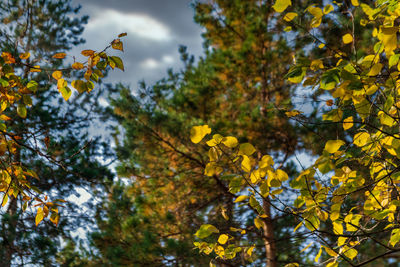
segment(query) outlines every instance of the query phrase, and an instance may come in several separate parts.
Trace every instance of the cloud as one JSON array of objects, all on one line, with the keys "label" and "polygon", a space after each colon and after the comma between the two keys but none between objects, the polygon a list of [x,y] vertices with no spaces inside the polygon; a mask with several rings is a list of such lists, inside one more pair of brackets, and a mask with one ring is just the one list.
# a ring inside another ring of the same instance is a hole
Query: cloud
[{"label": "cloud", "polygon": [[122,32],[126,32],[130,35],[131,34],[143,38],[158,41],[171,41],[171,31],[167,26],[153,18],[145,14],[131,13],[122,13],[118,11],[110,9],[111,10],[104,10],[101,14],[97,14],[91,19],[86,27],[87,31],[114,31],[115,34],[118,34]]},{"label": "cloud", "polygon": [[104,82],[120,82],[131,85],[134,91],[139,81],[144,79],[149,85],[166,76],[167,70],[171,68],[177,70],[182,67],[178,50],[179,45],[188,45],[188,51],[198,56],[202,53],[201,28],[193,22],[193,11],[189,5],[189,0],[150,1],[146,0],[73,0],[73,5],[82,4],[81,15],[89,15],[89,22],[83,34],[83,38],[87,40],[86,44],[74,49],[73,53],[79,55],[81,50],[86,49],[103,50],[120,32],[127,32],[128,36],[123,38],[125,52],[110,51],[123,59],[125,67],[125,72],[117,70],[110,73]]}]

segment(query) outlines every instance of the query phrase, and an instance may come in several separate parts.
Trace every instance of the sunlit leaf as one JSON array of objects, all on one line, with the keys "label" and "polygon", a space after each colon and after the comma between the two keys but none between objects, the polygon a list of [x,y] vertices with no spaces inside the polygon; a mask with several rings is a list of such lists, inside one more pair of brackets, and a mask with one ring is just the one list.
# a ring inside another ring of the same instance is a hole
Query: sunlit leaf
[{"label": "sunlit leaf", "polygon": [[286,8],[292,4],[291,1],[292,0],[276,0],[274,5],[272,6],[275,11],[279,13],[284,12],[282,11],[286,10]]},{"label": "sunlit leaf", "polygon": [[325,146],[325,150],[329,152],[330,153],[334,153],[339,150],[340,147],[345,144],[345,142],[341,140],[330,140],[326,142]]},{"label": "sunlit leaf", "polygon": [[201,126],[196,126],[192,127],[190,134],[191,141],[194,143],[199,143],[206,135],[211,133],[211,128],[207,125],[203,125]]},{"label": "sunlit leaf", "polygon": [[348,44],[353,42],[353,36],[350,34],[345,34],[342,38],[344,44]]},{"label": "sunlit leaf", "polygon": [[57,53],[52,56],[52,57],[56,59],[62,59],[66,57],[66,53]]},{"label": "sunlit leaf", "polygon": [[223,235],[220,235],[218,239],[218,243],[222,244],[222,245],[226,243],[228,241],[229,237],[229,236],[225,234],[221,234]]},{"label": "sunlit leaf", "polygon": [[37,211],[36,218],[35,216],[35,221],[36,227],[44,218],[44,212],[42,208],[43,207],[39,207]]}]

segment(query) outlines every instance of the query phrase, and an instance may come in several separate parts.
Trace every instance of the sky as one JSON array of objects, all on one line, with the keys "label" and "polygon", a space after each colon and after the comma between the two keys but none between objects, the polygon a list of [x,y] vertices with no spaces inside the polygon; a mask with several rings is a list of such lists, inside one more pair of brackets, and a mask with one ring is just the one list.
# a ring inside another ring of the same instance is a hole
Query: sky
[{"label": "sky", "polygon": [[118,55],[118,51],[115,53],[123,59],[125,67],[125,73],[119,70],[111,72],[106,82],[121,82],[126,85],[130,85],[132,90],[136,88],[139,81],[144,80],[150,85],[156,81],[166,76],[167,69],[172,68],[177,71],[181,66],[178,50],[180,45],[188,46],[188,52],[196,56],[200,56],[202,49],[201,29],[193,20],[194,11],[190,5],[191,0],[76,0],[72,0],[73,5],[82,5],[80,15],[89,15],[89,21],[82,36],[87,43],[73,50],[73,54],[77,54],[84,49],[101,50],[120,33],[127,32],[127,36],[123,38],[125,53]]},{"label": "sky", "polygon": [[[134,92],[140,80],[144,80],[149,86],[167,75],[167,71],[170,67],[177,71],[182,66],[178,50],[180,45],[186,45],[189,53],[199,57],[202,52],[201,28],[193,21],[194,12],[190,5],[191,0],[80,0],[72,0],[72,6],[81,5],[80,15],[89,15],[89,20],[82,37],[86,39],[86,43],[73,49],[70,54],[79,55],[81,50],[87,49],[102,50],[121,33],[126,32],[127,36],[122,39],[124,46],[124,53],[115,50],[111,51],[122,58],[124,62],[125,72],[119,70],[111,71],[104,82],[111,83],[121,82],[125,85],[129,85]],[[68,200],[80,205],[91,197],[84,188],[76,188],[80,195],[71,196]],[[84,236],[85,230],[81,229],[75,234]]]}]

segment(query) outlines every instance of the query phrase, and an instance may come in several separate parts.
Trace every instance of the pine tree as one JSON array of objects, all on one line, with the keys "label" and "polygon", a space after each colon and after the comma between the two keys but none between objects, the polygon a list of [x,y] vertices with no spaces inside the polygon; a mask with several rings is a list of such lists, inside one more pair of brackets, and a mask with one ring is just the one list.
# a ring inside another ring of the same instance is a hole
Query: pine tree
[{"label": "pine tree", "polygon": [[[57,90],[52,85],[51,76],[44,72],[36,74],[34,79],[39,84],[34,100],[35,105],[27,110],[26,119],[18,119],[19,110],[10,110],[6,113],[12,120],[6,122],[8,130],[20,138],[20,146],[13,160],[17,164],[30,167],[38,174],[39,180],[31,180],[32,185],[39,191],[53,198],[65,199],[77,193],[76,188],[84,188],[94,194],[99,191],[101,182],[112,180],[112,173],[98,160],[99,156],[106,158],[110,150],[99,137],[90,137],[89,126],[99,118],[94,112],[100,108],[97,100],[101,93],[100,89],[88,97],[83,94],[70,99],[68,103],[64,101]],[[2,52],[10,53],[16,59],[20,53],[30,52],[31,56],[25,64],[34,64],[40,61],[47,60],[50,69],[62,68],[62,60],[53,57],[55,53],[64,52],[85,41],[80,36],[88,17],[76,17],[80,7],[72,7],[70,1],[53,1],[49,0],[27,1],[14,0],[0,2],[0,19],[4,24],[0,31],[0,45]],[[62,243],[72,238],[71,231],[75,231],[81,227],[87,227],[90,220],[90,206],[78,206],[72,203],[65,203],[66,208],[60,208],[62,216],[57,226],[47,223],[35,226],[35,209],[28,208],[24,213],[22,207],[23,203],[12,196],[0,218],[0,261],[2,266],[37,264],[47,266],[55,264],[57,252],[62,248]],[[15,66],[15,70],[26,79],[31,69],[22,63]]]},{"label": "pine tree", "polygon": [[[282,25],[273,16],[272,3],[255,1],[214,1],[213,4],[196,3],[196,19],[206,30],[204,34],[205,55],[197,63],[181,48],[184,69],[177,73],[170,71],[168,77],[149,87],[144,82],[138,92],[133,95],[129,89],[122,89],[120,98],[113,101],[114,111],[121,126],[124,139],[120,141],[120,132],[116,132],[117,151],[120,162],[118,172],[121,177],[129,177],[131,182],[123,191],[110,192],[110,197],[99,209],[98,223],[100,231],[92,236],[93,243],[101,253],[101,261],[111,264],[148,264],[152,262],[172,265],[177,264],[203,266],[208,263],[209,258],[193,254],[192,246],[194,234],[201,224],[208,223],[229,231],[231,227],[249,232],[249,242],[255,242],[259,248],[253,257],[257,265],[266,261],[270,267],[298,257],[297,248],[301,242],[286,229],[292,219],[288,217],[275,217],[267,201],[263,208],[269,216],[265,221],[264,230],[256,229],[253,224],[256,214],[233,203],[242,186],[238,183],[235,191],[228,188],[239,181],[233,176],[219,176],[217,172],[209,177],[204,175],[207,159],[204,146],[200,152],[191,142],[188,134],[193,125],[208,124],[222,134],[228,133],[237,136],[241,142],[251,142],[261,151],[273,154],[277,162],[290,173],[296,173],[294,165],[289,159],[295,150],[301,148],[299,131],[284,113],[293,107],[291,100],[295,87],[284,81],[283,73],[287,72],[293,61],[292,50],[286,40]],[[223,265],[244,265],[250,256],[244,252],[241,259],[234,261],[218,260]],[[141,253],[128,249],[138,243],[143,244]],[[144,255],[150,243],[154,253],[147,254],[148,260],[136,255]],[[145,232],[141,230],[142,224],[150,226]],[[129,209],[130,213],[120,208],[125,206]],[[152,232],[150,236],[143,234]]]}]

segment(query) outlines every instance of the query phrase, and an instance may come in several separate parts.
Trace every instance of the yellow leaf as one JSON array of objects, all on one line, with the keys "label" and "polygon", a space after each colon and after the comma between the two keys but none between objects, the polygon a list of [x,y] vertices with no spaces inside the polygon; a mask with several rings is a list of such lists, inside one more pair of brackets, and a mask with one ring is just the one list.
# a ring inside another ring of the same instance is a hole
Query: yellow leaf
[{"label": "yellow leaf", "polygon": [[328,14],[332,11],[334,10],[333,6],[329,4],[324,7],[323,12],[324,14]]},{"label": "yellow leaf", "polygon": [[51,57],[58,59],[62,59],[66,57],[66,53],[57,53],[55,54]]},{"label": "yellow leaf", "polygon": [[391,234],[390,241],[391,246],[395,247],[394,246],[400,241],[400,230],[398,227],[397,229],[393,229]]},{"label": "yellow leaf", "polygon": [[343,233],[343,227],[342,223],[337,222],[333,222],[333,232],[338,235],[342,235]]},{"label": "yellow leaf", "polygon": [[7,204],[8,200],[8,194],[4,194],[1,206],[3,207]]},{"label": "yellow leaf", "polygon": [[225,137],[222,141],[223,144],[228,147],[233,148],[237,146],[238,145],[238,141],[237,138],[229,136],[227,137]]},{"label": "yellow leaf", "polygon": [[274,163],[274,162],[271,156],[267,155],[264,155],[259,163],[259,168],[265,168],[273,165]]},{"label": "yellow leaf", "polygon": [[325,145],[325,150],[329,152],[330,153],[334,153],[339,150],[340,147],[345,144],[345,142],[341,140],[329,140]]},{"label": "yellow leaf", "polygon": [[283,181],[281,182],[288,180],[288,178],[289,178],[287,173],[284,171],[280,169],[277,169],[275,173],[277,179],[278,177],[279,181]]},{"label": "yellow leaf", "polygon": [[221,142],[223,138],[224,137],[218,134],[214,134],[216,135],[213,135],[213,139],[210,140],[206,142],[208,146],[213,147],[221,143]]},{"label": "yellow leaf", "polygon": [[290,12],[286,14],[283,19],[288,22],[289,22],[294,19],[294,18],[298,16],[298,14],[294,12]]},{"label": "yellow leaf", "polygon": [[353,42],[353,38],[351,34],[345,34],[342,38],[344,44],[348,44]]},{"label": "yellow leaf", "polygon": [[263,226],[263,222],[260,218],[256,217],[254,220],[254,225],[255,225],[257,229],[259,229]]},{"label": "yellow leaf", "polygon": [[58,213],[53,212],[50,217],[50,221],[57,226],[59,222],[60,216]]},{"label": "yellow leaf", "polygon": [[345,119],[344,118],[343,125],[343,129],[346,130],[347,130],[353,127],[353,117],[351,116],[349,117]]},{"label": "yellow leaf", "polygon": [[345,237],[339,237],[338,240],[338,246],[343,246],[347,240],[349,238]]},{"label": "yellow leaf", "polygon": [[250,176],[250,179],[253,184],[256,184],[260,179],[261,181],[260,171],[257,169],[253,171]]},{"label": "yellow leaf", "polygon": [[288,26],[284,28],[285,33],[286,32],[288,32],[292,31],[292,27],[290,26]]},{"label": "yellow leaf", "polygon": [[328,247],[324,246],[323,246],[328,255],[333,256],[331,257],[336,257],[338,255],[335,251]]},{"label": "yellow leaf", "polygon": [[386,27],[388,28],[383,27],[381,28],[382,36],[382,40],[386,54],[387,54],[387,56],[391,55],[393,51],[397,48],[397,37],[398,27]]},{"label": "yellow leaf", "polygon": [[256,246],[253,246],[249,248],[248,249],[246,253],[250,256],[251,256],[255,247]]},{"label": "yellow leaf", "polygon": [[293,232],[295,232],[303,225],[303,221],[301,222],[294,228]]},{"label": "yellow leaf", "polygon": [[319,251],[316,256],[314,260],[316,261],[314,262],[318,262],[320,257],[322,253],[322,247],[320,247]]},{"label": "yellow leaf", "polygon": [[58,71],[54,71],[52,74],[52,77],[57,80],[61,79],[62,77],[62,72],[57,70]]},{"label": "yellow leaf", "polygon": [[240,195],[242,196],[238,196],[235,200],[234,202],[236,203],[241,202],[249,198],[248,197],[247,195]]},{"label": "yellow leaf", "polygon": [[204,125],[202,126],[195,126],[191,129],[190,136],[192,142],[195,143],[199,143],[206,135],[211,133],[211,129],[208,125]]},{"label": "yellow leaf", "polygon": [[304,248],[300,251],[300,253],[303,252],[309,248],[314,242],[312,242],[309,244]]},{"label": "yellow leaf", "polygon": [[272,191],[271,194],[272,195],[277,195],[282,193],[283,191],[282,187],[281,189],[277,189]]},{"label": "yellow leaf", "polygon": [[374,76],[378,75],[381,71],[382,67],[383,69],[383,64],[379,63],[377,63],[373,65],[370,70],[368,74],[366,75],[370,76]]},{"label": "yellow leaf", "polygon": [[319,44],[318,48],[322,49],[323,47],[324,49],[325,45],[326,44],[323,43]]},{"label": "yellow leaf", "polygon": [[43,220],[44,216],[44,212],[42,208],[40,206],[37,211],[36,217],[35,218],[35,222],[36,226]]},{"label": "yellow leaf", "polygon": [[73,63],[71,67],[74,69],[79,70],[84,68],[84,65],[83,64],[79,62],[74,62],[76,63]]},{"label": "yellow leaf", "polygon": [[237,154],[241,155],[245,155],[249,156],[253,154],[256,150],[252,144],[248,143],[245,143],[241,144],[239,148],[239,153]]},{"label": "yellow leaf", "polygon": [[370,135],[368,133],[364,132],[361,132],[354,135],[353,142],[356,146],[361,147],[365,145],[366,145],[370,138]]},{"label": "yellow leaf", "polygon": [[294,117],[300,114],[301,112],[297,110],[290,110],[292,111],[285,112],[286,116],[290,118],[290,117]]},{"label": "yellow leaf", "polygon": [[30,53],[28,52],[24,53],[23,53],[19,55],[20,59],[24,60],[29,58],[30,57]]},{"label": "yellow leaf", "polygon": [[343,253],[344,255],[352,260],[356,257],[358,253],[357,250],[356,250],[352,248],[348,248],[346,245],[343,249]]},{"label": "yellow leaf", "polygon": [[57,82],[57,88],[60,89],[66,86],[67,86],[67,82],[63,79],[59,79]]},{"label": "yellow leaf", "polygon": [[218,239],[218,243],[222,244],[222,245],[226,243],[228,241],[229,237],[229,236],[225,234],[221,234]]},{"label": "yellow leaf", "polygon": [[275,4],[272,6],[275,11],[279,13],[284,12],[282,11],[286,10],[286,8],[292,4],[291,1],[292,0],[276,0]]},{"label": "yellow leaf", "polygon": [[244,170],[246,172],[250,172],[251,170],[251,162],[248,156],[246,155],[242,155],[243,159],[241,165],[242,170]]},{"label": "yellow leaf", "polygon": [[355,6],[359,6],[359,4],[358,0],[351,0],[352,5]]}]

